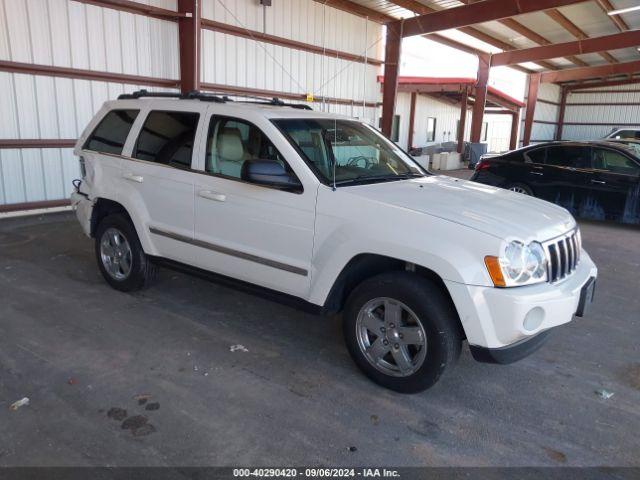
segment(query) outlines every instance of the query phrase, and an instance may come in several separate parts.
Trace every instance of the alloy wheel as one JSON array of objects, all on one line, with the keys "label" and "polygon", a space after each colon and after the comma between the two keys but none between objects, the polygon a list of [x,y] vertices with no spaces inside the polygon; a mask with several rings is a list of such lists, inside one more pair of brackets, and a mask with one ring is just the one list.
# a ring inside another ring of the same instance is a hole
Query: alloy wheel
[{"label": "alloy wheel", "polygon": [[131,248],[125,236],[117,228],[111,227],[104,231],[101,238],[100,245],[100,255],[103,266],[109,275],[116,280],[121,281],[125,280],[130,275],[132,267],[132,253]]},{"label": "alloy wheel", "polygon": [[408,306],[401,302],[391,298],[381,297],[370,300],[360,309],[356,322],[356,329],[358,345],[361,351],[369,363],[379,371],[387,375],[398,377],[405,377],[413,374],[422,366],[426,358],[427,344],[425,330],[415,314]]}]

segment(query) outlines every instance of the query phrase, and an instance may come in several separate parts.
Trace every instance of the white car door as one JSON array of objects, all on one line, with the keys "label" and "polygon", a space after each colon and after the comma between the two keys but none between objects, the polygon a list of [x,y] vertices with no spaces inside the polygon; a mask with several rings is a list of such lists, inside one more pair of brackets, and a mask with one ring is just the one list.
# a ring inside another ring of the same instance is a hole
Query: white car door
[{"label": "white car door", "polygon": [[[292,149],[281,136],[273,135],[276,128],[263,118],[261,127],[251,121],[235,116],[209,115],[204,147],[197,168],[203,172],[195,179],[195,222],[194,243],[200,247],[199,266],[206,269],[289,294],[306,298],[310,283],[310,267],[312,254],[317,186],[299,168],[297,173],[280,152]],[[242,168],[244,163],[253,160],[266,160],[281,163],[298,180],[304,180],[299,189],[287,190],[251,183],[242,179]],[[273,128],[271,138],[263,130]]]},{"label": "white car door", "polygon": [[163,105],[158,102],[143,112],[137,123],[139,133],[130,146],[130,155],[122,161],[122,185],[121,192],[129,210],[135,211],[137,228],[147,229],[141,235],[148,235],[152,243],[152,254],[187,263],[193,263],[195,248],[184,242],[193,240],[194,214],[194,175],[191,171],[192,158],[198,153],[199,125],[202,119],[201,107],[198,103],[186,102],[180,104],[173,102]]}]

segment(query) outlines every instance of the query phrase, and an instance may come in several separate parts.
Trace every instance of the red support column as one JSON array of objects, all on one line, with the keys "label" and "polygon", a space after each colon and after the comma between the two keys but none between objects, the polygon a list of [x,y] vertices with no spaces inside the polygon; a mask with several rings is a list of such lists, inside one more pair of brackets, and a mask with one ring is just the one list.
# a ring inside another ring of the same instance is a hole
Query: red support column
[{"label": "red support column", "polygon": [[186,15],[180,17],[178,21],[179,33],[180,78],[181,91],[184,93],[194,90],[200,90],[200,56],[201,34],[201,9],[200,0],[178,0],[178,12]]},{"label": "red support column", "polygon": [[509,149],[514,151],[517,147],[517,140],[520,122],[520,108],[512,113],[512,120]]},{"label": "red support column", "polygon": [[477,82],[475,88],[475,99],[474,103],[471,130],[471,142],[476,143],[480,142],[482,130],[483,119],[487,93],[487,85],[489,76],[491,57],[489,54],[482,54],[478,56],[479,61]]},{"label": "red support column", "polygon": [[410,114],[409,121],[409,128],[408,135],[407,150],[411,150],[413,146],[414,127],[415,119],[416,102],[417,98],[417,92],[411,92]]},{"label": "red support column", "polygon": [[561,98],[559,110],[558,115],[558,122],[555,136],[555,140],[562,140],[563,127],[566,108],[566,103],[568,92],[567,88],[563,87],[561,91]]},{"label": "red support column", "polygon": [[529,75],[529,82],[528,89],[526,110],[523,140],[523,146],[529,145],[531,139],[532,127],[540,82],[541,76],[539,73],[534,73]]},{"label": "red support column", "polygon": [[468,89],[465,87],[462,93],[461,102],[461,106],[459,124],[459,129],[457,133],[457,143],[458,141],[457,152],[459,153],[463,153],[464,147],[464,141],[466,126],[466,122],[468,106]]},{"label": "red support column", "polygon": [[392,126],[396,100],[401,52],[402,32],[402,21],[386,24],[386,39],[385,54],[382,115],[381,132],[390,139],[392,132]]}]

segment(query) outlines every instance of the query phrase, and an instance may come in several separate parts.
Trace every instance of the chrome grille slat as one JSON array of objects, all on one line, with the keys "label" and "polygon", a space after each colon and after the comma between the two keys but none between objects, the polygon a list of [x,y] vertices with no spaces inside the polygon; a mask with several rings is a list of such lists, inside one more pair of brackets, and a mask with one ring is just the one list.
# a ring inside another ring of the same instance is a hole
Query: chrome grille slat
[{"label": "chrome grille slat", "polygon": [[576,229],[573,231],[544,243],[544,247],[548,260],[547,270],[548,278],[549,283],[555,283],[565,278],[574,272],[578,265],[580,260],[581,246],[580,232]]}]

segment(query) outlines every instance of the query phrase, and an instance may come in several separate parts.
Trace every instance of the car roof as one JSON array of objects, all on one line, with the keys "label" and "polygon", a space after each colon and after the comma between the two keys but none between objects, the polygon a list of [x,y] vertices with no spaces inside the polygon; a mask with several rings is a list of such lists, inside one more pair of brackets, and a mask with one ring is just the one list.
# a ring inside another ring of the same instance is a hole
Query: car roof
[{"label": "car roof", "polygon": [[538,143],[521,148],[518,150],[525,151],[536,148],[552,146],[573,146],[577,147],[582,146],[600,146],[611,147],[619,149],[625,148],[618,144],[623,143],[623,142],[616,140],[610,139],[605,140],[579,141],[554,141]]},{"label": "car roof", "polygon": [[[259,115],[269,119],[304,118],[352,120],[357,120],[344,115],[292,107],[287,105],[273,105],[261,103],[260,100],[237,101],[229,100],[221,102],[213,102],[196,99],[188,99],[153,97],[144,98],[132,99],[120,99],[106,102],[105,105],[110,109],[121,108],[138,108],[143,105],[147,105],[151,104],[153,108],[161,108],[170,105],[172,109],[188,104],[195,105],[193,104],[201,105],[203,110],[210,106],[218,107],[227,114],[237,111],[239,113],[251,113]],[[269,102],[266,98],[263,102]]]}]

